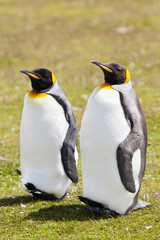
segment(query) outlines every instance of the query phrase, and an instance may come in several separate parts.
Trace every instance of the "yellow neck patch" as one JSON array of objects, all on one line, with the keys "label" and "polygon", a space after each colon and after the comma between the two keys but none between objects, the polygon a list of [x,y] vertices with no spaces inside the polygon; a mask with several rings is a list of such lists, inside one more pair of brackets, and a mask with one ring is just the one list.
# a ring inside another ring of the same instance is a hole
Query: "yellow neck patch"
[{"label": "yellow neck patch", "polygon": [[42,93],[36,90],[33,90],[29,92],[28,95],[30,98],[41,98],[46,96],[48,94]]},{"label": "yellow neck patch", "polygon": [[104,83],[100,85],[99,86],[100,90],[102,88],[104,88],[108,90],[114,90],[109,83]]}]

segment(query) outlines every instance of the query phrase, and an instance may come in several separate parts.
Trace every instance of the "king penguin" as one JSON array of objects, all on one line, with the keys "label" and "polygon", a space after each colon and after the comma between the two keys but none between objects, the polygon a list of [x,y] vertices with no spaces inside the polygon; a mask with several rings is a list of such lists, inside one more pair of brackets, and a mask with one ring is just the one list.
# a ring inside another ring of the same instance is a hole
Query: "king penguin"
[{"label": "king penguin", "polygon": [[47,69],[41,68],[31,71],[25,70],[19,71],[29,76],[33,90],[25,94],[20,130],[20,151],[21,161],[22,183],[23,189],[36,197],[48,200],[62,199],[66,195],[67,191],[71,184],[71,182],[78,183],[77,162],[78,162],[77,141],[77,131],[75,119],[72,112],[70,103],[63,90],[58,84],[55,75]]},{"label": "king penguin", "polygon": [[113,63],[104,64],[100,62],[94,61],[92,63],[98,66],[103,70],[105,82],[96,88],[90,96],[83,116],[80,133],[80,144],[82,167],[83,191],[83,197],[79,196],[80,200],[90,206],[85,208],[98,212],[105,212],[112,215],[117,214],[122,215],[127,214],[133,210],[147,206],[149,204],[137,199],[145,169],[146,161],[147,133],[146,121],[141,109],[138,99],[131,85],[129,70],[119,64]]}]

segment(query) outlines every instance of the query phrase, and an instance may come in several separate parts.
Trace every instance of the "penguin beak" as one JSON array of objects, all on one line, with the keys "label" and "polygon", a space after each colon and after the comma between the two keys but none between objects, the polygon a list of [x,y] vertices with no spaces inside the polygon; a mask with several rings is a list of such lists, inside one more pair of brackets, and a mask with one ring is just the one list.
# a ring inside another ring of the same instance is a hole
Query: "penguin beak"
[{"label": "penguin beak", "polygon": [[104,64],[100,62],[94,61],[90,62],[98,66],[103,70],[105,70],[112,73],[113,71],[106,65],[108,64]]},{"label": "penguin beak", "polygon": [[95,64],[95,65],[99,66],[103,63],[101,63],[97,61],[91,61],[91,63]]},{"label": "penguin beak", "polygon": [[19,72],[21,72],[28,75],[28,76],[33,78],[36,79],[41,79],[39,77],[34,74],[30,71],[26,70],[22,70]]}]

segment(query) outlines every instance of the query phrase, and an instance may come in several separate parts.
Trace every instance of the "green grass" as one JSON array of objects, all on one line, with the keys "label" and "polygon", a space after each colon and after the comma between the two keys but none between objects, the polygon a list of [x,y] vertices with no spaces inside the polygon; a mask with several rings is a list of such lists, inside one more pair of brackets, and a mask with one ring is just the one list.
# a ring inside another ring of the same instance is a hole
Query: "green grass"
[{"label": "green grass", "polygon": [[[106,0],[99,1],[93,0],[80,1],[72,0],[68,1],[62,0],[31,1],[21,0],[0,0],[1,27],[0,32],[1,37],[0,52],[0,87],[1,91],[0,98],[0,157],[6,158],[6,161],[0,161],[0,239],[109,239],[113,240],[126,239],[158,239],[160,235],[160,207],[159,200],[160,172],[159,168],[160,152],[160,76],[159,25],[160,17],[159,12],[160,4],[159,0],[153,0],[151,4],[149,0],[134,1]],[[81,209],[82,205],[75,196],[82,195],[82,184],[80,160],[78,166],[80,180],[77,185],[72,184],[70,190],[71,195],[58,202],[37,201],[23,191],[21,187],[21,178],[15,171],[20,165],[19,142],[19,131],[24,95],[30,88],[30,82],[18,71],[22,69],[32,70],[38,67],[44,67],[53,71],[57,78],[59,83],[65,90],[73,107],[79,131],[82,117],[86,104],[86,99],[97,85],[103,82],[103,76],[101,71],[90,64],[91,60],[106,62],[119,62],[130,69],[134,88],[141,102],[142,107],[147,120],[148,132],[147,166],[139,198],[151,202],[153,206],[131,213],[130,215],[114,218],[92,214]],[[125,33],[120,33],[120,27],[125,27]]]}]

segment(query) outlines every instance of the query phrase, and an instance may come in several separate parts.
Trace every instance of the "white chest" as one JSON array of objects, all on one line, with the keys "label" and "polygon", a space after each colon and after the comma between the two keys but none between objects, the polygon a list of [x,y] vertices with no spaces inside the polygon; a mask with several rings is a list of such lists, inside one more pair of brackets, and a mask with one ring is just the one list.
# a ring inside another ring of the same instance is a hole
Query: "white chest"
[{"label": "white chest", "polygon": [[[28,94],[27,93],[25,97],[21,125],[21,137],[25,139],[26,138],[30,139],[34,144],[42,142],[43,142],[44,145],[46,141],[48,144],[50,140],[54,141],[54,145],[60,145],[65,136],[68,127],[68,123],[66,121],[64,111],[62,107],[52,96],[45,94],[42,95],[42,97],[38,97],[32,98],[28,96]],[[33,141],[36,140],[36,142]]]},{"label": "white chest", "polygon": [[25,97],[21,124],[20,135],[21,161],[22,173],[29,171],[45,171],[53,173],[58,171],[64,172],[62,165],[61,160],[60,150],[63,144],[67,131],[68,127],[68,123],[65,118],[64,110],[59,104],[53,97],[46,94],[41,97],[30,98],[27,93]]},{"label": "white chest", "polygon": [[129,133],[130,129],[126,120],[124,114],[120,101],[119,93],[115,90],[111,90],[103,89],[96,88],[90,97],[84,115],[82,123],[81,131],[81,135],[83,139],[83,143],[87,145],[87,142],[93,146],[98,148],[98,147],[102,150],[104,147],[109,153],[111,149],[115,149],[119,144],[119,143],[123,141],[127,135]]}]

